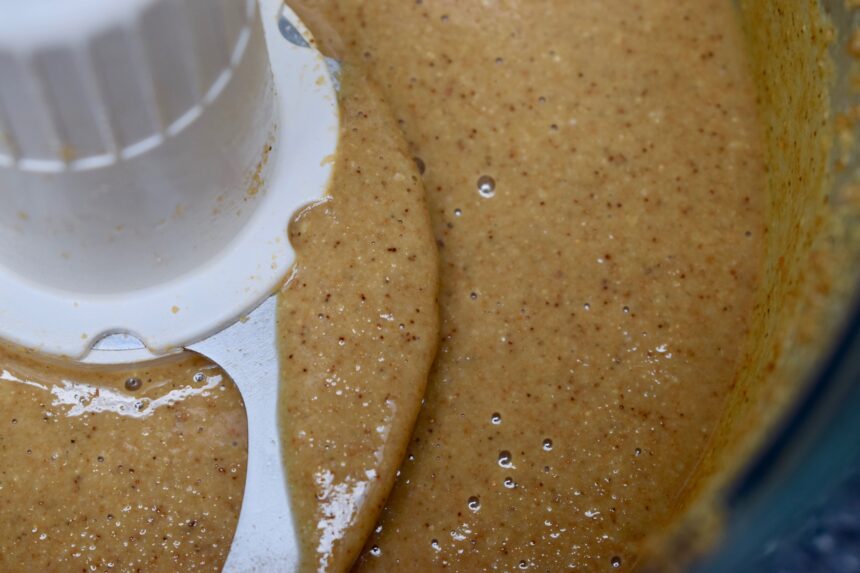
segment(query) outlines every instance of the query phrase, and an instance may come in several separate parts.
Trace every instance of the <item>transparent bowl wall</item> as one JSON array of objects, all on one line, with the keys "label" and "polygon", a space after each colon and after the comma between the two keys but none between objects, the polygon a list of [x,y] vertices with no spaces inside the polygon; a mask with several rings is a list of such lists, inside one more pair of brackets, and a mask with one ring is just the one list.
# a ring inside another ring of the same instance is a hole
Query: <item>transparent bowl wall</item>
[{"label": "transparent bowl wall", "polygon": [[[750,461],[725,494],[721,501],[726,518],[722,536],[715,550],[691,569],[699,573],[814,573],[818,572],[845,573],[860,571],[860,303],[860,284],[850,301],[841,303],[844,320],[827,352],[793,405],[788,410],[764,446]],[[822,8],[830,17],[838,35],[832,51],[836,71],[831,104],[835,113],[860,105],[859,89],[851,84],[859,62],[850,55],[849,45],[860,28],[860,9],[851,9],[845,0],[822,0]],[[831,195],[835,196],[857,179],[858,166],[855,159],[846,169],[833,172]],[[851,264],[860,267],[860,259],[854,257]],[[854,275],[854,269],[846,268],[844,273]]]}]

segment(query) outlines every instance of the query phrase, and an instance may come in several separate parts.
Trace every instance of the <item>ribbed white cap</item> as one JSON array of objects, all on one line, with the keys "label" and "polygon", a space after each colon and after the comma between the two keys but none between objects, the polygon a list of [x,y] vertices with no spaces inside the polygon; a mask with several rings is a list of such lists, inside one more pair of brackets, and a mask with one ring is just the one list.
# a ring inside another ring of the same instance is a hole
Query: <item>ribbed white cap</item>
[{"label": "ribbed white cap", "polygon": [[241,63],[251,37],[255,11],[254,0],[72,0],[61,2],[6,2],[0,24],[0,164],[26,171],[53,172],[99,168],[140,155],[182,132],[201,115],[204,108],[214,102],[229,83],[236,67]]},{"label": "ribbed white cap", "polygon": [[[129,331],[157,351],[185,344],[216,331],[271,292],[288,270],[294,256],[285,231],[292,210],[324,193],[330,168],[319,163],[334,151],[337,138],[337,112],[330,80],[314,85],[324,67],[318,53],[289,44],[278,32],[276,14],[269,14],[264,32],[256,0],[0,0],[0,337],[51,353],[80,356],[103,334]],[[278,82],[274,82],[266,44],[280,65]]]}]

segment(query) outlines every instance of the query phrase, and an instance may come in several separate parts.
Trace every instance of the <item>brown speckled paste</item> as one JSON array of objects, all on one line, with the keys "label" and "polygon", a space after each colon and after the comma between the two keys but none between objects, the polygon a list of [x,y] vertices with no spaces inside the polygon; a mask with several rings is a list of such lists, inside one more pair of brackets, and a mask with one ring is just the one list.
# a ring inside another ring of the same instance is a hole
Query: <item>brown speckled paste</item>
[{"label": "brown speckled paste", "polygon": [[347,64],[342,73],[341,133],[329,199],[299,214],[289,229],[297,255],[296,269],[280,300],[283,441],[293,504],[301,539],[304,571],[344,571],[355,560],[379,515],[404,455],[418,411],[438,340],[438,262],[420,174],[387,107],[361,70]]},{"label": "brown speckled paste", "polygon": [[247,450],[246,422],[239,393],[222,371],[207,361],[189,354],[141,370],[92,370],[85,367],[55,366],[6,349],[0,349],[0,572],[74,572],[109,571],[159,573],[220,571],[233,535],[242,498]]},{"label": "brown speckled paste", "polygon": [[860,196],[854,174],[858,164],[854,140],[859,85],[849,80],[857,74],[854,47],[858,2],[746,0],[739,2],[759,104],[767,169],[766,189],[768,224],[765,240],[767,253],[760,289],[750,319],[751,326],[730,394],[703,459],[689,479],[669,535],[657,529],[646,551],[651,570],[666,573],[682,570],[689,556],[713,544],[724,512],[720,493],[772,434],[773,427],[781,422],[787,407],[792,407],[834,348],[856,301],[860,255]]},{"label": "brown speckled paste", "polygon": [[[441,260],[441,344],[412,441],[390,498],[358,564],[357,571],[425,571],[446,567],[453,571],[580,571],[631,570],[644,535],[668,520],[713,431],[736,370],[763,264],[765,221],[764,171],[754,92],[732,3],[727,0],[582,1],[291,0],[328,49],[349,62],[362,62],[383,93],[423,170],[423,180]],[[326,430],[334,446],[355,443],[355,435]],[[317,249],[332,264],[356,260]],[[321,428],[332,416],[317,418]]]},{"label": "brown speckled paste", "polygon": [[[764,265],[766,182],[752,83],[729,0],[580,1],[558,0],[290,0],[329,51],[344,59],[341,140],[330,199],[299,214],[290,228],[298,266],[280,301],[284,446],[306,571],[344,571],[358,558],[356,571],[632,570],[643,538],[670,521],[716,427],[737,371]],[[219,369],[191,356],[144,371],[104,373],[46,365],[4,349],[0,353],[0,571],[218,571],[226,556],[241,501],[246,436],[240,396]],[[769,174],[771,188],[794,173],[787,164]],[[779,156],[778,139],[766,132],[768,158]]]}]

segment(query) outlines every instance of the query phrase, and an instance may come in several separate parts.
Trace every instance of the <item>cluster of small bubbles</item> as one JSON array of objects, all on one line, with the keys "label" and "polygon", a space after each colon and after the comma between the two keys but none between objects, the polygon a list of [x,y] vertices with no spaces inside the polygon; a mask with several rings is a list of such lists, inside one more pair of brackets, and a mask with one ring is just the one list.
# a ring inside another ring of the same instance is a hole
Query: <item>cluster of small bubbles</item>
[{"label": "cluster of small bubbles", "polygon": [[494,425],[500,425],[502,421],[502,419],[501,415],[497,412],[496,412],[492,414],[491,419],[491,423]]},{"label": "cluster of small bubbles", "polygon": [[375,545],[373,546],[372,546],[369,552],[371,556],[377,557],[381,556],[382,552],[379,546]]},{"label": "cluster of small bubbles", "polygon": [[612,567],[617,569],[621,567],[622,561],[620,557],[616,556],[612,557],[610,562],[611,562]]},{"label": "cluster of small bubbles", "polygon": [[467,504],[468,507],[471,511],[475,512],[479,511],[481,507],[480,499],[476,496],[473,496],[468,499]]},{"label": "cluster of small bubbles", "polygon": [[130,391],[134,391],[139,390],[142,386],[142,380],[137,377],[129,377],[125,382],[125,388]]},{"label": "cluster of small bubbles", "polygon": [[482,175],[477,182],[477,187],[479,192],[482,197],[487,198],[492,198],[495,194],[495,190],[496,184],[494,179],[490,176],[486,175]]},{"label": "cluster of small bubbles", "polygon": [[512,456],[510,452],[506,450],[499,452],[498,462],[499,466],[503,468],[511,468],[513,465],[512,460]]},{"label": "cluster of small bubbles", "polygon": [[197,372],[196,374],[195,372],[193,379],[195,383],[202,383],[206,380],[206,376],[201,372]]},{"label": "cluster of small bubbles", "polygon": [[515,489],[517,485],[515,481],[510,477],[506,477],[503,483],[505,488],[510,489]]},{"label": "cluster of small bubbles", "polygon": [[551,451],[553,448],[553,443],[551,439],[547,438],[543,440],[542,446],[544,451]]},{"label": "cluster of small bubbles", "polygon": [[454,214],[456,217],[460,217],[462,214],[462,210],[459,208],[455,208],[454,210]]}]

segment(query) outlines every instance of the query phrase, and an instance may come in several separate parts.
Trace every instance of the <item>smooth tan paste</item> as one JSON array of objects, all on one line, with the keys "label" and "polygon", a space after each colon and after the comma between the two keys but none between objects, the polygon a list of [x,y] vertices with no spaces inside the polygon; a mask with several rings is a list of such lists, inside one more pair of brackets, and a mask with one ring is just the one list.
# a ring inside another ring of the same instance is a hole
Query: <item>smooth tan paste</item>
[{"label": "smooth tan paste", "polygon": [[290,227],[290,236],[297,255],[296,270],[280,298],[279,319],[281,343],[283,445],[294,510],[302,544],[304,571],[345,571],[360,552],[391,489],[418,413],[438,339],[438,260],[419,173],[389,110],[361,70],[346,64],[341,77],[341,132],[330,197],[319,205],[301,212]]},{"label": "smooth tan paste", "polygon": [[[583,1],[291,0],[328,52],[342,58],[341,137],[330,198],[298,215],[289,229],[299,260],[280,302],[283,445],[307,571],[356,571],[632,570],[644,536],[668,521],[717,424],[737,367],[763,265],[765,214],[763,155],[752,86],[730,0]],[[49,368],[30,357],[3,351],[0,360],[0,571],[218,571],[226,556],[242,497],[246,437],[240,396],[218,368],[193,357],[138,373]],[[143,381],[138,391],[123,386],[132,375]]]},{"label": "smooth tan paste", "polygon": [[[715,427],[736,371],[763,263],[765,223],[764,168],[753,88],[732,3],[721,0],[624,2],[512,1],[471,2],[358,0],[291,1],[330,53],[365,69],[378,84],[420,166],[440,257],[441,344],[406,460],[357,570],[429,570],[480,571],[517,569],[598,571],[633,569],[641,539],[668,520]],[[340,437],[326,430],[333,444],[354,444],[363,422],[360,408],[337,408]],[[339,267],[355,262],[355,254],[340,256],[324,245],[304,245],[305,257]],[[306,560],[308,571],[347,561],[352,550],[333,547],[334,555]],[[331,459],[345,473],[366,468],[366,455]],[[305,530],[307,546],[323,548],[323,530]],[[308,300],[321,300],[327,288],[309,284]],[[332,409],[316,417],[318,428],[328,428]],[[367,531],[376,512],[368,510],[360,531]],[[285,338],[285,350],[301,343],[295,334]],[[348,347],[338,357],[345,364],[352,362]],[[320,489],[308,483],[303,500]],[[304,388],[311,401],[318,387]]]},{"label": "smooth tan paste", "polygon": [[[150,368],[128,371],[49,365],[30,356],[0,348],[0,571],[7,573],[63,573],[119,571],[136,573],[219,572],[229,549],[242,499],[247,455],[246,421],[239,392],[219,368],[193,354],[171,359]],[[139,387],[133,391],[126,388],[128,378],[136,379]]]}]

